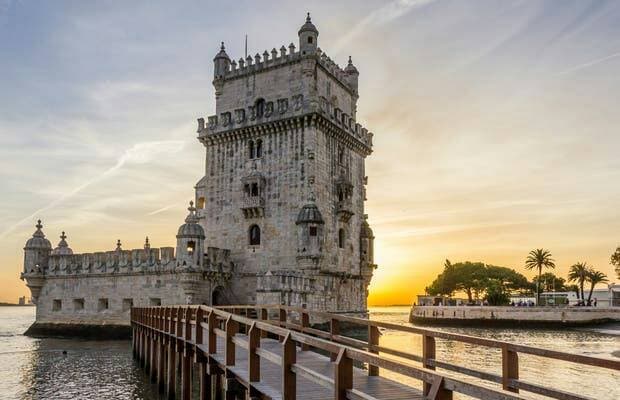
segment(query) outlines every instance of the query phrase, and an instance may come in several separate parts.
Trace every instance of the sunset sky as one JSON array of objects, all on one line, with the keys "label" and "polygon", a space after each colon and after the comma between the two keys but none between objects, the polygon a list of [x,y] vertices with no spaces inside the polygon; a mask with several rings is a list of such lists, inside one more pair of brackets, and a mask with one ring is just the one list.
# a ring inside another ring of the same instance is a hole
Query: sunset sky
[{"label": "sunset sky", "polygon": [[248,35],[249,54],[298,42],[297,31],[309,10],[319,31],[319,46],[342,66],[350,54],[360,72],[358,120],[374,133],[374,153],[367,159],[368,191],[367,212],[376,237],[377,270],[370,289],[370,304],[408,304],[441,271],[444,259],[480,261],[522,270],[524,259],[531,249],[544,246],[554,254],[561,277],[574,262],[587,261],[617,282],[608,258],[620,242],[620,1],[455,0],[381,1],[130,1],[0,1],[0,301],[13,301],[29,292],[20,278],[24,242],[32,235],[37,218],[42,218],[47,237],[56,245],[63,229],[74,252],[113,250],[119,237],[125,249],[141,247],[147,234],[153,246],[173,246],[174,234],[186,215],[186,205],[204,168],[204,148],[196,139],[196,119],[214,113],[213,58],[223,40],[231,58],[243,57],[244,35]]}]

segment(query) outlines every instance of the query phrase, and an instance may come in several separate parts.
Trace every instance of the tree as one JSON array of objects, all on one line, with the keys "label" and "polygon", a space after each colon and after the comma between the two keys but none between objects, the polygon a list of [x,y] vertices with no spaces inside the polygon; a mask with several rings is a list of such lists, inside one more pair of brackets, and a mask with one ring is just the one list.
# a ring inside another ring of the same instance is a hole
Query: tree
[{"label": "tree", "polygon": [[610,263],[615,266],[615,271],[617,275],[617,276],[620,280],[620,245],[611,256]]},{"label": "tree", "polygon": [[607,276],[603,273],[602,272],[591,269],[587,272],[586,276],[586,280],[590,283],[590,289],[588,298],[587,302],[591,301],[593,291],[596,284],[601,283],[608,282]]},{"label": "tree", "polygon": [[[550,252],[544,249],[536,249],[531,251],[526,259],[525,264],[525,268],[529,270],[538,269],[538,278],[537,283],[540,283],[540,279],[542,272],[542,268],[547,268],[551,269],[555,268],[555,264]],[[540,299],[538,285],[536,291],[537,305]]]},{"label": "tree", "polygon": [[507,305],[510,300],[509,294],[506,289],[504,285],[499,281],[494,279],[490,279],[486,289],[486,296],[485,298],[488,303],[493,306],[498,306]]},{"label": "tree", "polygon": [[584,284],[587,279],[588,271],[589,273],[590,267],[584,262],[580,262],[571,266],[569,270],[568,279],[571,282],[575,282],[579,285],[580,291],[580,297],[582,301],[585,301],[584,292]]},{"label": "tree", "polygon": [[501,286],[501,292],[507,295],[512,291],[531,291],[531,285],[525,276],[509,268],[490,265],[486,265],[480,262],[462,262],[453,264],[446,260],[443,271],[425,290],[431,295],[444,295],[451,296],[454,292],[461,291],[466,294],[470,303],[484,295],[489,296],[491,290],[493,294],[497,294],[496,286]]},{"label": "tree", "polygon": [[566,286],[566,291],[571,292],[571,291],[576,293],[577,298],[579,298],[580,295],[579,286],[575,284],[571,284]]},{"label": "tree", "polygon": [[550,272],[542,273],[540,277],[535,277],[532,281],[536,287],[538,287],[540,292],[549,291],[566,291],[566,279],[559,277],[554,274]]}]

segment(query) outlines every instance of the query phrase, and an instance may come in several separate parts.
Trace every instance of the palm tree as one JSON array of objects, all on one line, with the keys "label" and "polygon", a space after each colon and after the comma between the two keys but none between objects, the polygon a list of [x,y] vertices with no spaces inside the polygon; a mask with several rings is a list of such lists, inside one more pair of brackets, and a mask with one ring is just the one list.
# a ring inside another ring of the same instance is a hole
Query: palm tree
[{"label": "palm tree", "polygon": [[536,290],[537,305],[540,304],[540,296],[539,289],[540,277],[542,273],[542,268],[547,268],[551,269],[555,268],[555,264],[550,252],[544,249],[537,249],[530,251],[526,259],[525,264],[525,268],[529,270],[538,269],[538,277],[537,281]]},{"label": "palm tree", "polygon": [[602,272],[591,269],[590,269],[587,274],[586,278],[589,283],[590,281],[590,289],[588,299],[587,301],[590,303],[593,292],[595,285],[599,283],[603,283],[608,282],[608,278],[607,278],[606,274],[602,273]]},{"label": "palm tree", "polygon": [[569,270],[568,278],[570,282],[577,282],[580,288],[581,298],[582,301],[585,301],[584,290],[584,283],[587,279],[588,274],[591,268],[584,262],[580,262],[571,266]]}]

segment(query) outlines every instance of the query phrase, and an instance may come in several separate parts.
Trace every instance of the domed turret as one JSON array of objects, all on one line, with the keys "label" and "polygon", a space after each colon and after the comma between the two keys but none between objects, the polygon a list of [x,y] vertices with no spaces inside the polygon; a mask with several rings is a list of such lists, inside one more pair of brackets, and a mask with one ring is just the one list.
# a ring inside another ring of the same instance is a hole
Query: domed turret
[{"label": "domed turret", "polygon": [[229,70],[230,66],[230,59],[225,50],[224,43],[222,41],[220,50],[214,59],[214,79],[222,78]]},{"label": "domed turret", "polygon": [[364,219],[361,225],[360,236],[361,262],[368,266],[374,266],[374,234],[368,223],[367,219],[367,215],[364,215]]},{"label": "domed turret", "polygon": [[316,52],[318,44],[318,37],[319,33],[315,25],[311,22],[310,13],[307,14],[306,22],[302,26],[298,32],[299,40],[299,45],[300,51],[302,55],[314,54]]},{"label": "domed turret", "polygon": [[315,203],[311,203],[303,206],[298,215],[296,222],[297,225],[304,223],[324,224],[324,221],[320,212],[318,208]]},{"label": "domed turret", "polygon": [[299,264],[304,268],[319,268],[318,262],[322,255],[323,248],[324,228],[325,223],[321,213],[314,201],[314,196],[310,195],[310,202],[302,207],[298,214],[296,221],[298,236],[298,260],[307,260]]},{"label": "domed turret", "polygon": [[24,273],[28,274],[33,273],[40,273],[47,264],[48,258],[52,249],[50,241],[45,238],[42,228],[41,220],[38,220],[36,227],[37,228],[30,239],[26,243],[24,249],[25,254],[24,263]]},{"label": "domed turret", "polygon": [[351,56],[349,56],[348,63],[347,67],[344,70],[346,75],[346,79],[349,84],[354,91],[357,92],[358,88],[358,84],[359,72],[355,66],[353,65]]},{"label": "domed turret", "polygon": [[42,231],[42,227],[41,220],[37,220],[36,230],[31,237],[26,243],[24,250],[29,249],[38,249],[51,250],[52,248],[50,241],[46,239],[44,234]]},{"label": "domed turret", "polygon": [[72,249],[69,247],[67,242],[66,241],[67,236],[66,236],[64,231],[63,231],[60,237],[60,241],[57,246],[54,250],[53,249],[51,255],[72,255],[73,253]]},{"label": "domed turret", "polygon": [[193,269],[197,267],[202,266],[204,254],[204,246],[205,232],[201,225],[198,223],[199,219],[196,213],[196,208],[191,200],[188,209],[189,213],[185,220],[185,223],[179,227],[177,234],[177,246],[176,251],[177,257],[177,266],[181,269]]}]

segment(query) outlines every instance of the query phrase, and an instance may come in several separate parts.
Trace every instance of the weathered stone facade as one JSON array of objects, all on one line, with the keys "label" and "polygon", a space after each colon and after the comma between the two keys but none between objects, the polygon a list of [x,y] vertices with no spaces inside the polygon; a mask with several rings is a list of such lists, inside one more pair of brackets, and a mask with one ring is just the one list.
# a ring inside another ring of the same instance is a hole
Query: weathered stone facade
[{"label": "weathered stone facade", "polygon": [[[38,304],[37,321],[126,322],[126,306],[131,298],[134,305],[193,303],[248,303],[304,305],[312,309],[345,312],[365,312],[368,286],[375,266],[373,259],[373,235],[364,215],[365,187],[365,158],[372,152],[372,134],[356,122],[359,74],[349,57],[348,67],[341,69],[318,48],[318,31],[308,17],[299,31],[299,51],[293,44],[235,61],[230,60],[223,45],[214,60],[214,86],[216,90],[216,115],[198,121],[198,139],[206,148],[205,176],[196,183],[196,210],[192,206],[186,223],[179,229],[176,253],[170,248],[123,251],[120,247],[112,252],[77,255],[57,254],[66,242],[53,251],[38,227],[35,235],[37,246],[26,247],[24,278]],[[108,299],[108,308],[101,310],[100,299]],[[83,299],[83,308],[74,299]]]}]

